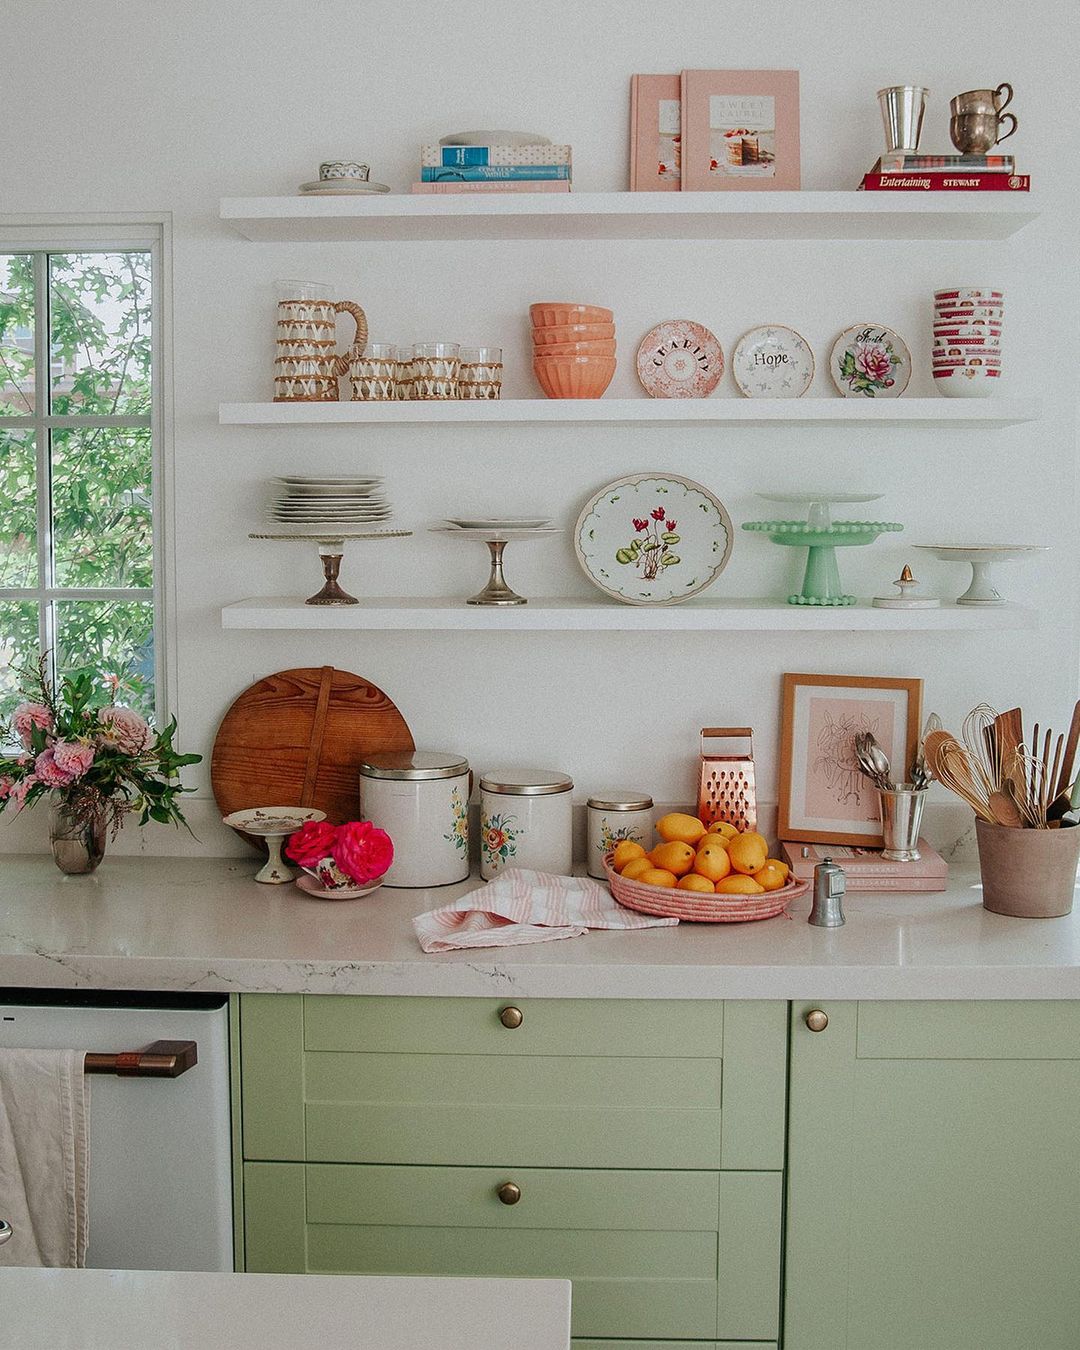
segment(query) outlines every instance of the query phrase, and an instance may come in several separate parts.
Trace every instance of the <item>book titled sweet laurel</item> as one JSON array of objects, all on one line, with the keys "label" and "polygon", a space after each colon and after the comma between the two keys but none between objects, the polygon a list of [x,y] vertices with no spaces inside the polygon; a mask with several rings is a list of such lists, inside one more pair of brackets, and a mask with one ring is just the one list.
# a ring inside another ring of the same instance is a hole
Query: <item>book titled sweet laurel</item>
[{"label": "book titled sweet laurel", "polygon": [[1030,188],[1030,175],[1019,175],[996,172],[975,171],[966,173],[869,173],[863,176],[861,188],[868,191],[1017,191],[1028,192]]},{"label": "book titled sweet laurel", "polygon": [[947,887],[948,864],[923,838],[917,843],[921,856],[918,861],[905,863],[884,860],[882,850],[840,845],[809,844],[798,841],[787,841],[782,844],[783,857],[799,880],[813,880],[815,866],[827,858],[844,869],[847,890],[854,893],[895,891],[924,892],[944,891]]}]

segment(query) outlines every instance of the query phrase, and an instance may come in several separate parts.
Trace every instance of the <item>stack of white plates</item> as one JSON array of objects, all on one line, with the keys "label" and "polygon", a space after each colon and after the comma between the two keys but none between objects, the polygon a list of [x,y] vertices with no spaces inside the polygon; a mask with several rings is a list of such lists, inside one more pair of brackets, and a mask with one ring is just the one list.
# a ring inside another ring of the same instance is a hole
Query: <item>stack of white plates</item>
[{"label": "stack of white plates", "polygon": [[285,476],[274,480],[281,491],[270,507],[269,518],[276,522],[304,525],[334,524],[356,526],[386,522],[392,518],[392,507],[381,491],[382,478],[367,476]]}]

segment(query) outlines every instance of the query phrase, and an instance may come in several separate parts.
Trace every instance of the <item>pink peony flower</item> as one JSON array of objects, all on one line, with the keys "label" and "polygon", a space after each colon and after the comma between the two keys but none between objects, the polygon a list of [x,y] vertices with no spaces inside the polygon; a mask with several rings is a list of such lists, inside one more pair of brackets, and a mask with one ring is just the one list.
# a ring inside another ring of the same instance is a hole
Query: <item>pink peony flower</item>
[{"label": "pink peony flower", "polygon": [[359,884],[363,885],[382,877],[392,864],[394,853],[392,841],[387,833],[368,822],[349,822],[338,827],[337,836],[330,852],[335,863]]},{"label": "pink peony flower", "polygon": [[855,356],[855,366],[868,380],[877,381],[885,379],[890,374],[892,363],[886,347],[880,343],[868,343],[858,345]]},{"label": "pink peony flower", "polygon": [[98,709],[98,721],[100,729],[98,737],[99,744],[116,749],[127,754],[137,754],[146,748],[151,740],[152,734],[147,721],[137,712],[121,705],[109,705]]},{"label": "pink peony flower", "polygon": [[48,748],[38,755],[35,762],[34,773],[39,781],[52,788],[61,788],[66,787],[74,781],[74,775],[69,772],[56,763],[54,749]]},{"label": "pink peony flower", "polygon": [[79,742],[56,741],[52,747],[52,752],[55,764],[63,771],[71,775],[72,779],[81,778],[92,766],[95,756],[94,748],[90,745]]},{"label": "pink peony flower", "polygon": [[41,703],[24,702],[17,706],[12,717],[12,726],[24,745],[29,746],[33,728],[39,728],[47,732],[52,730],[53,724],[52,715],[48,707]]},{"label": "pink peony flower", "polygon": [[312,868],[329,855],[338,832],[338,827],[326,822],[306,822],[299,830],[290,836],[285,846],[285,855],[303,868]]}]

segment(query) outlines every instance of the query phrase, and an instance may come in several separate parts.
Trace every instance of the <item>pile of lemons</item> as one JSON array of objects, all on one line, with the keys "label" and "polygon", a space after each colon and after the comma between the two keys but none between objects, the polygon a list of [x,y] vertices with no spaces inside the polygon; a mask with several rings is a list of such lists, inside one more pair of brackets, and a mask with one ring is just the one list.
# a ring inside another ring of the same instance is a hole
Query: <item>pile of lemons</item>
[{"label": "pile of lemons", "polygon": [[653,885],[709,894],[759,894],[780,889],[788,880],[789,866],[782,861],[769,857],[767,841],[761,834],[751,831],[740,832],[728,822],[717,820],[708,826],[696,817],[682,813],[668,813],[657,822],[656,829],[661,841],[649,852],[638,842],[623,840],[614,849],[613,867],[622,877]]}]

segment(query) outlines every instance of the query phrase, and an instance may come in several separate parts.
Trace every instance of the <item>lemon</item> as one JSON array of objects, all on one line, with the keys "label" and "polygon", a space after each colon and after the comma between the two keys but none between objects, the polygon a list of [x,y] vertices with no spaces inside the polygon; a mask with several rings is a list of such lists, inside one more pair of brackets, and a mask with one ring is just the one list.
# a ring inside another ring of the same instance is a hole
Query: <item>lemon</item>
[{"label": "lemon", "polygon": [[620,840],[615,847],[613,857],[613,865],[617,871],[621,871],[627,862],[636,858],[645,858],[646,850],[640,843],[630,840]]},{"label": "lemon", "polygon": [[623,866],[619,875],[631,880],[639,879],[643,873],[650,870],[653,865],[646,856],[633,858]]},{"label": "lemon", "polygon": [[768,842],[764,836],[755,831],[743,831],[742,837],[758,841],[760,845],[766,852],[766,857],[768,853]]},{"label": "lemon", "polygon": [[784,864],[774,859],[768,859],[763,867],[753,874],[753,879],[759,883],[765,891],[773,891],[782,888],[786,881],[786,870]]},{"label": "lemon", "polygon": [[709,825],[709,832],[721,834],[726,839],[735,837],[738,833],[737,828],[728,821],[716,819]]},{"label": "lemon", "polygon": [[768,857],[767,846],[758,834],[748,832],[727,840],[727,850],[733,870],[750,876],[764,867]]},{"label": "lemon", "polygon": [[653,866],[680,876],[690,871],[694,865],[695,855],[694,849],[688,844],[677,840],[673,840],[656,846],[648,856]]},{"label": "lemon", "polygon": [[665,842],[678,841],[688,844],[695,844],[706,832],[706,828],[699,819],[688,814],[675,812],[664,816],[656,822],[656,831]]},{"label": "lemon", "polygon": [[668,870],[652,867],[638,875],[635,879],[646,884],[668,888],[674,888],[676,884],[676,877]]},{"label": "lemon", "polygon": [[716,883],[714,889],[717,894],[762,894],[765,888],[751,876],[745,875],[730,875]]},{"label": "lemon", "polygon": [[693,872],[712,882],[717,881],[728,875],[731,870],[731,863],[727,850],[718,838],[714,842],[704,842],[698,849],[693,866]]},{"label": "lemon", "polygon": [[713,894],[714,890],[713,882],[693,871],[679,879],[676,888],[688,891]]}]

